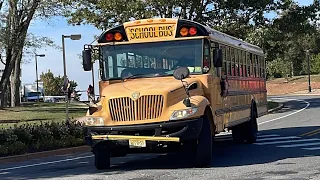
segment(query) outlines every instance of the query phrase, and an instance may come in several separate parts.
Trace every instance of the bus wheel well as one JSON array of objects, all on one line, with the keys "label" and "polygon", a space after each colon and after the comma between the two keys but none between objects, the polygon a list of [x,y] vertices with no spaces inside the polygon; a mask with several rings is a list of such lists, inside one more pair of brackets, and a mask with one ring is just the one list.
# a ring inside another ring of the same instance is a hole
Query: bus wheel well
[{"label": "bus wheel well", "polygon": [[257,112],[257,108],[256,101],[254,100],[252,100],[251,107],[253,108],[254,112],[258,113]]},{"label": "bus wheel well", "polygon": [[204,115],[207,115],[210,122],[210,124],[212,132],[213,134],[216,130],[216,127],[214,123],[214,120],[211,108],[208,106],[205,108]]}]

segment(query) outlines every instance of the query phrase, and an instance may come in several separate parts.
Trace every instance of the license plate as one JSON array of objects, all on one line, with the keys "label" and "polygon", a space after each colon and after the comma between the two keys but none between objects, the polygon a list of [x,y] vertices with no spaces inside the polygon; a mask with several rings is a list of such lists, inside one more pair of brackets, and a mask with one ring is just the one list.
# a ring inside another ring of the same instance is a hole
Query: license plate
[{"label": "license plate", "polygon": [[146,140],[141,140],[129,139],[129,146],[132,147],[146,147]]}]

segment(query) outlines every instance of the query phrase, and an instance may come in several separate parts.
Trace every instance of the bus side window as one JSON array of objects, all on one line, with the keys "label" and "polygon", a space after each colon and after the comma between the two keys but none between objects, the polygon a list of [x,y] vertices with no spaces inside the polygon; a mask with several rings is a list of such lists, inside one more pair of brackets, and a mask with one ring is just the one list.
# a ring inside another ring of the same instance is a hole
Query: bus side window
[{"label": "bus side window", "polygon": [[227,47],[227,52],[226,50],[227,58],[226,56],[227,64],[227,70],[226,68],[227,72],[227,75],[231,75],[231,54],[230,47]]},{"label": "bus side window", "polygon": [[231,76],[235,76],[235,53],[234,48],[231,47],[230,50],[231,48]]},{"label": "bus side window", "polygon": [[251,73],[250,72],[250,55],[247,51],[246,55],[246,59],[247,71],[247,77],[250,77]]},{"label": "bus side window", "polygon": [[[208,40],[205,40],[204,43],[203,59],[202,72],[204,73],[208,73],[212,67],[211,62],[213,58],[212,59],[213,55],[213,48],[210,47],[210,44]],[[216,43],[213,43],[214,47]]]},{"label": "bus side window", "polygon": [[248,62],[249,68],[248,66],[249,70],[249,77],[253,77],[253,72],[252,68],[253,70],[252,58],[253,58],[251,53],[249,53],[249,58]]},{"label": "bus side window", "polygon": [[236,76],[240,75],[238,74],[239,66],[238,49],[234,49],[234,57],[235,55],[234,64],[235,62],[234,68],[235,66],[234,71],[234,75]]},{"label": "bus side window", "polygon": [[256,77],[260,78],[260,62],[259,61],[260,57],[257,55],[255,55],[256,59]]},{"label": "bus side window", "polygon": [[225,61],[227,61],[226,57],[227,49],[226,51],[226,46],[221,46],[220,48],[222,49],[223,59],[223,64],[221,70],[221,75],[226,75],[227,74],[226,70],[227,66],[227,62]]},{"label": "bus side window", "polygon": [[241,64],[242,68],[242,76],[245,77],[246,77],[246,54],[245,53],[247,52],[243,51],[242,52],[242,66]]}]

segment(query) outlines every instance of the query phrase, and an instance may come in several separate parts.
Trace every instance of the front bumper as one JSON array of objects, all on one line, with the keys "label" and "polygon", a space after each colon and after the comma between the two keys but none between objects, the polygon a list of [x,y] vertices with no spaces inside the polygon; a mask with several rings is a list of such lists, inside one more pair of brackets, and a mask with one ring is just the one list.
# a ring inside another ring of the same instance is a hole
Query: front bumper
[{"label": "front bumper", "polygon": [[199,135],[202,128],[203,120],[201,117],[196,119],[184,120],[170,121],[158,123],[147,124],[135,125],[113,126],[96,126],[84,127],[85,140],[88,145],[92,146],[102,141],[107,141],[105,140],[114,141],[121,141],[127,144],[129,139],[134,139],[145,140],[151,142],[160,142],[181,142],[198,138]]}]

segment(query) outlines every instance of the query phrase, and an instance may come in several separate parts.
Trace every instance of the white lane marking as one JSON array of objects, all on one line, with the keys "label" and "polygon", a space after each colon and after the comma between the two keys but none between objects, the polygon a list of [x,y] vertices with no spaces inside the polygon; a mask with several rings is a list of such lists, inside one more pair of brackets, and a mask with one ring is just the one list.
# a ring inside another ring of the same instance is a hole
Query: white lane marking
[{"label": "white lane marking", "polygon": [[271,122],[287,117],[293,115],[302,111],[306,109],[310,106],[310,103],[306,101],[297,99],[293,99],[281,98],[271,98],[274,99],[280,99],[291,100],[303,102],[307,104],[305,107],[299,110],[283,116],[276,118],[266,121],[259,123],[257,124],[260,125]]},{"label": "white lane marking", "polygon": [[320,140],[320,139],[298,139],[296,140],[279,141],[267,142],[257,143],[253,143],[256,145],[268,145],[287,143],[303,142],[308,141],[316,141]]},{"label": "white lane marking", "polygon": [[[215,137],[219,137],[224,136],[232,135],[232,132],[222,132],[220,133],[215,135]],[[257,133],[258,136],[263,134],[260,132]]]},{"label": "white lane marking", "polygon": [[298,139],[302,137],[293,136],[289,136],[287,137],[280,137],[266,138],[258,139],[257,142],[265,141],[276,140],[291,139]]},{"label": "white lane marking", "polygon": [[315,147],[313,148],[303,148],[301,149],[308,150],[319,150],[320,148],[320,147]]},{"label": "white lane marking", "polygon": [[[280,135],[275,134],[272,134],[268,135],[257,135],[257,138],[262,138],[275,137],[279,137]],[[219,136],[214,137],[217,139],[223,139],[232,138],[232,134],[227,134],[229,135]]]},{"label": "white lane marking", "polygon": [[37,166],[44,165],[53,164],[57,163],[70,161],[82,159],[89,158],[93,157],[93,155],[89,155],[87,156],[79,157],[66,159],[54,161],[51,161],[39,163],[27,165],[12,167],[8,168],[0,169],[0,173],[2,171],[6,171],[11,170],[24,168]]},{"label": "white lane marking", "polygon": [[[233,139],[231,135],[231,134],[229,135],[215,137],[215,141],[219,142],[222,141],[226,141],[231,140]],[[274,137],[279,137],[280,135],[275,134],[272,134],[268,135],[258,135],[257,138],[261,138]]]},{"label": "white lane marking", "polygon": [[259,135],[256,137],[261,138],[274,137],[281,136],[276,134],[275,134],[272,134],[268,135],[260,135],[259,137]]},{"label": "white lane marking", "polygon": [[307,146],[316,145],[320,145],[320,142],[316,143],[310,143],[298,144],[288,145],[276,146],[279,147],[289,148],[292,147],[300,147]]}]

